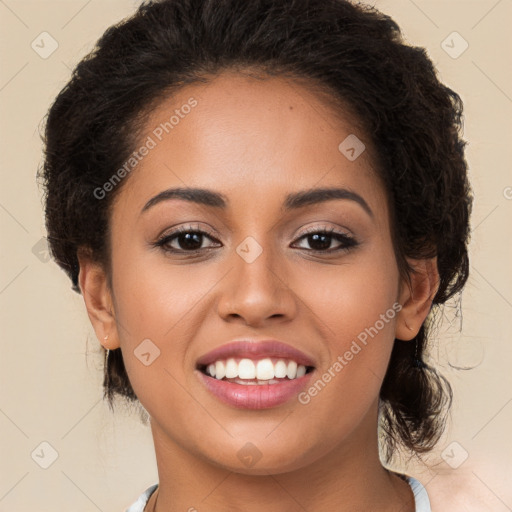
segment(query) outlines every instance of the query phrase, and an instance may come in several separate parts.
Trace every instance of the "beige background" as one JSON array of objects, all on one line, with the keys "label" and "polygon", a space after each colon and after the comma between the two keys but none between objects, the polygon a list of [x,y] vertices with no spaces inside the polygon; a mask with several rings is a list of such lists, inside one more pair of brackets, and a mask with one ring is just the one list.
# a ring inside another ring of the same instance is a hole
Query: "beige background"
[{"label": "beige background", "polygon": [[[108,26],[130,13],[138,3],[134,0],[88,0],[50,1],[0,0],[0,41],[2,49],[0,75],[0,150],[1,172],[0,207],[0,323],[1,327],[0,390],[0,511],[39,512],[71,511],[120,511],[133,502],[146,487],[158,480],[150,431],[135,414],[119,411],[113,416],[101,398],[101,357],[80,296],[72,291],[66,275],[51,261],[45,261],[44,242],[39,242],[45,234],[40,192],[34,176],[42,155],[38,127],[53,98],[64,85],[73,67]],[[462,300],[463,329],[453,304],[446,310],[434,355],[454,386],[455,400],[450,425],[436,453],[429,458],[430,470],[424,463],[413,462],[405,469],[422,480],[429,492],[438,494],[447,488],[451,498],[468,489],[481,500],[477,510],[512,511],[512,444],[510,437],[512,418],[512,345],[509,332],[512,313],[512,250],[510,221],[512,212],[511,134],[512,118],[512,71],[510,67],[512,4],[511,0],[443,1],[421,0],[376,0],[375,5],[398,21],[409,43],[426,47],[444,82],[458,92],[465,102],[465,137],[469,142],[467,154],[476,199],[472,222],[471,275]],[[58,42],[58,49],[44,60],[30,46],[45,30]],[[470,46],[457,58],[450,57],[441,44],[446,39],[452,53],[461,49],[463,41],[448,35],[456,30]],[[47,441],[59,456],[46,470],[39,465],[49,461],[53,449],[40,443]]]}]

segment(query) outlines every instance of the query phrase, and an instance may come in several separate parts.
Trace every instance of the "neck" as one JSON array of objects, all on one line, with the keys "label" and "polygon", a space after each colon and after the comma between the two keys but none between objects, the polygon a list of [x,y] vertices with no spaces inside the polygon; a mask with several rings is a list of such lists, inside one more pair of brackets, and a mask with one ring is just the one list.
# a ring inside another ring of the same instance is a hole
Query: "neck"
[{"label": "neck", "polygon": [[376,414],[373,422],[369,422],[367,427],[358,429],[351,437],[312,463],[284,473],[260,474],[255,475],[238,473],[219,467],[184,450],[167,436],[152,418],[151,423],[159,475],[159,487],[152,496],[145,510],[153,512],[197,511],[234,512],[258,512],[263,509],[269,512],[316,510],[335,510],[341,512],[358,510],[415,512],[414,497],[408,484],[382,466],[378,452]]}]

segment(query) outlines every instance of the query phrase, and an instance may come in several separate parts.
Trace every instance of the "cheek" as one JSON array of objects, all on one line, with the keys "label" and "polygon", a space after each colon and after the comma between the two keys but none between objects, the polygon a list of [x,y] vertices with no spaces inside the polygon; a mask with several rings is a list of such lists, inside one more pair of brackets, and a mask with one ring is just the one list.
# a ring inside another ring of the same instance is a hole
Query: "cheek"
[{"label": "cheek", "polygon": [[[341,265],[334,265],[317,272],[305,273],[305,277],[309,275],[302,288],[303,297],[307,299],[308,304],[322,320],[326,328],[329,338],[338,340],[340,350],[349,341],[375,324],[397,301],[399,290],[399,273],[394,258],[390,252],[376,249],[355,253]],[[387,316],[385,326],[378,325],[385,335],[393,334],[395,307]]]},{"label": "cheek", "polygon": [[[126,258],[126,271],[120,269],[112,282],[116,293],[116,318],[125,368],[133,388],[137,396],[151,414],[155,413],[169,394],[179,398],[181,389],[178,382],[183,382],[186,369],[186,340],[194,334],[189,331],[190,325],[186,322],[192,317],[190,313],[204,294],[204,290],[194,284],[187,273],[176,269],[172,273],[167,266],[167,272],[147,262],[143,263]],[[183,414],[186,418],[186,403],[182,400],[173,398],[173,412],[178,415]]]},{"label": "cheek", "polygon": [[[190,363],[187,357],[189,345],[203,322],[203,315],[207,313],[202,305],[208,299],[208,295],[222,276],[214,275],[211,268],[206,265],[189,266],[172,264],[155,251],[151,253],[128,249],[122,252],[120,242],[113,252],[113,286],[115,293],[116,318],[125,367],[133,387],[139,397],[144,397],[149,391],[160,388],[162,382],[172,380],[169,374],[182,381]],[[149,366],[144,365],[139,356],[148,352],[150,361],[157,356]]]},{"label": "cheek", "polygon": [[334,404],[341,404],[355,412],[360,409],[360,413],[370,406],[377,396],[384,377],[394,341],[396,316],[401,307],[397,302],[398,292],[398,271],[393,254],[389,251],[374,250],[355,255],[352,264],[334,267],[328,272],[321,275],[317,274],[308,289],[309,305],[321,320],[328,343],[328,358],[322,362],[322,367],[319,372],[320,381],[311,392],[314,396],[322,394],[325,398],[318,401],[317,406],[322,407],[321,403],[328,407]]},{"label": "cheek", "polygon": [[181,328],[187,316],[212,285],[213,277],[206,272],[199,273],[187,267],[168,263],[161,257],[134,252],[130,255],[125,253],[114,274],[113,285],[116,295],[116,310],[118,322],[126,326],[125,341],[132,343],[138,339],[149,338],[162,341],[173,336],[173,332]]}]

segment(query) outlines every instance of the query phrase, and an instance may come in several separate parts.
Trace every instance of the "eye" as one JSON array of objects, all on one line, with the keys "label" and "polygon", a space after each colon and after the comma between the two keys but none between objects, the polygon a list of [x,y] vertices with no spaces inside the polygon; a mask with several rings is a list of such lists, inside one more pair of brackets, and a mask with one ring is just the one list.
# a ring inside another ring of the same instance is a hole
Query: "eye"
[{"label": "eye", "polygon": [[[183,226],[171,232],[166,234],[154,243],[154,246],[162,248],[165,252],[172,253],[187,253],[192,254],[201,252],[205,250],[220,246],[220,242],[214,238],[210,232],[190,226]],[[307,241],[311,248],[306,252],[325,253],[333,253],[347,250],[358,245],[354,237],[343,232],[339,232],[332,228],[317,228],[309,230],[297,239],[299,241]],[[208,247],[202,247],[206,238],[216,242]],[[338,243],[337,247],[331,248],[333,241]]]},{"label": "eye", "polygon": [[[345,251],[359,244],[354,237],[345,233],[336,231],[334,228],[315,228],[308,231],[297,240],[306,240],[312,247],[308,252],[329,253]],[[331,245],[333,241],[338,241],[338,247],[332,248]]]},{"label": "eye", "polygon": [[161,237],[154,245],[163,249],[164,251],[174,253],[192,253],[199,252],[206,248],[202,247],[205,238],[217,241],[209,232],[189,226],[183,226]]}]

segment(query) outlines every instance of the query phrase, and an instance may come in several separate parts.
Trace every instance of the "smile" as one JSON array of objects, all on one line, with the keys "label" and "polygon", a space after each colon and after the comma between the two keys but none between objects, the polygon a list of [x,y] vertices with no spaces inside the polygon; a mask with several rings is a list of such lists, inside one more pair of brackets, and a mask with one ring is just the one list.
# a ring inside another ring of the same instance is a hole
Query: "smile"
[{"label": "smile", "polygon": [[278,384],[282,379],[293,380],[302,377],[312,368],[298,363],[293,360],[266,358],[256,360],[252,360],[248,358],[230,358],[226,360],[218,360],[208,365],[203,371],[205,374],[220,380],[235,382],[244,385]]},{"label": "smile", "polygon": [[315,370],[315,363],[312,358],[293,346],[277,340],[246,340],[235,340],[219,347],[202,356],[197,360],[195,374],[213,397],[227,405],[241,409],[266,409],[279,406],[295,398],[308,384]]}]

